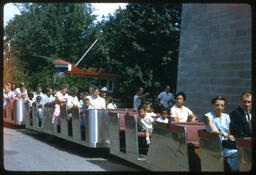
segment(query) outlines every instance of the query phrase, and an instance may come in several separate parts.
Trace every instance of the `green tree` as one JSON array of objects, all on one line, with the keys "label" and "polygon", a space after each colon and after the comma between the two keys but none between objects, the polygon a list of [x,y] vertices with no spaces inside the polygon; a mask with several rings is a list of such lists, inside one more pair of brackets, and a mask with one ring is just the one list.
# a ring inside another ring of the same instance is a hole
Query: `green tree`
[{"label": "green tree", "polygon": [[130,100],[135,92],[136,87],[143,86],[152,94],[165,85],[170,84],[174,90],[176,86],[179,35],[179,29],[181,8],[181,4],[163,4],[159,3],[155,4],[147,3],[137,3],[135,4],[128,4],[125,10],[118,9],[114,15],[109,17],[101,23],[102,37],[104,43],[102,47],[106,53],[105,58],[100,60],[101,64],[106,66],[111,71],[122,74],[124,78],[120,83],[119,88],[119,93],[124,95],[122,96],[127,99],[127,94],[130,94]]}]

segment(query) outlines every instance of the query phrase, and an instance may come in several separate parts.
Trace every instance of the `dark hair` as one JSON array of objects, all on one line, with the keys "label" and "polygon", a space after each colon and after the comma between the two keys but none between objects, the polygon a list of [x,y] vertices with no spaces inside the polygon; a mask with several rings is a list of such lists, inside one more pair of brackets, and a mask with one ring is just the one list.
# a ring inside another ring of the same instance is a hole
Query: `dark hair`
[{"label": "dark hair", "polygon": [[175,95],[175,100],[177,100],[177,98],[180,94],[183,98],[183,101],[186,101],[186,96],[184,92],[181,91],[179,92]]},{"label": "dark hair", "polygon": [[36,99],[36,100],[40,99],[41,101],[41,96],[37,96]]},{"label": "dark hair", "polygon": [[145,111],[145,105],[142,104],[138,106],[137,111],[141,110],[139,109],[144,109]]},{"label": "dark hair", "polygon": [[74,95],[78,93],[78,88],[74,86],[72,86],[68,91],[69,96],[70,95]]},{"label": "dark hair", "polygon": [[113,101],[112,97],[108,96],[106,99],[106,101],[108,101],[110,103],[114,102]]},{"label": "dark hair", "polygon": [[84,103],[88,101],[91,101],[87,98],[83,99],[83,101]]},{"label": "dark hair", "polygon": [[211,104],[215,104],[217,100],[221,100],[224,101],[225,107],[227,105],[227,101],[225,97],[221,96],[216,96],[211,100]]},{"label": "dark hair", "polygon": [[163,109],[162,107],[160,111],[161,115],[165,110],[168,114],[168,109],[163,107]]},{"label": "dark hair", "polygon": [[50,88],[46,88],[46,92],[49,92],[53,90]]},{"label": "dark hair", "polygon": [[29,91],[28,96],[28,97],[32,97],[33,99],[34,96],[33,91]]},{"label": "dark hair", "polygon": [[242,93],[240,99],[240,101],[243,97],[244,96],[248,97],[252,95],[251,92],[247,91],[246,91]]},{"label": "dark hair", "polygon": [[67,84],[62,84],[61,87],[61,89],[68,88],[69,88],[69,85]]},{"label": "dark hair", "polygon": [[136,89],[136,93],[141,90],[144,90],[142,89],[144,88],[140,87]]}]

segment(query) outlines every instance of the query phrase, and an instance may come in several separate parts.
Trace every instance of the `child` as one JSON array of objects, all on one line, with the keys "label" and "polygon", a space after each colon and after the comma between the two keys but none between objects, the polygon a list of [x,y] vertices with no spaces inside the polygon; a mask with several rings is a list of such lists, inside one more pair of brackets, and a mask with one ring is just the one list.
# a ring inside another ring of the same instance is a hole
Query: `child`
[{"label": "child", "polygon": [[108,96],[107,98],[106,96],[106,103],[107,109],[117,109],[117,107],[115,103],[114,104],[112,98]]},{"label": "child", "polygon": [[151,102],[146,102],[145,106],[146,108],[146,114],[152,116],[150,117],[154,117],[157,115],[153,112],[152,111],[152,106],[153,106]]},{"label": "child", "polygon": [[43,116],[44,106],[42,101],[41,100],[41,96],[37,96],[36,99],[37,111],[37,115],[39,120],[38,121],[38,126],[41,127],[41,124]]},{"label": "child", "polygon": [[33,91],[30,91],[28,94],[28,103],[29,107],[30,119],[30,124],[31,126],[33,122],[32,121],[32,105],[34,101],[33,100],[34,95]]},{"label": "child", "polygon": [[159,122],[168,124],[169,121],[167,117],[168,115],[168,109],[166,108],[162,108],[161,110],[161,114],[160,112],[161,116],[159,118],[158,117],[156,121]]},{"label": "child", "polygon": [[149,132],[151,132],[152,134],[154,120],[150,115],[146,113],[146,109],[144,108],[147,108],[143,105],[141,105],[138,107],[139,119],[141,128],[142,126],[142,131],[144,131],[146,135],[146,143],[149,144],[150,144]]},{"label": "child", "polygon": [[81,119],[80,123],[81,131],[81,137],[84,141],[85,139],[85,121],[86,111],[90,110],[89,109],[90,102],[88,98],[86,98],[83,100],[83,104],[85,105],[82,106]]}]

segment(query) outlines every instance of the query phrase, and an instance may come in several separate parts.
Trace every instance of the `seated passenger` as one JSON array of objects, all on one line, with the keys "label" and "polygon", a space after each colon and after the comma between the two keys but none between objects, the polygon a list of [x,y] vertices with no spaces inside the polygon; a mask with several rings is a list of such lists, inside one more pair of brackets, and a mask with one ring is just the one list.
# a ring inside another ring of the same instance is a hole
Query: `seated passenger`
[{"label": "seated passenger", "polygon": [[94,94],[86,98],[88,98],[90,102],[90,109],[105,109],[106,107],[106,103],[104,98],[103,100],[103,98],[99,96],[100,90],[99,88],[95,88],[93,93]]},{"label": "seated passenger", "polygon": [[117,108],[116,104],[115,104],[110,96],[109,95],[106,99],[106,103],[107,109],[117,109]]},{"label": "seated passenger", "polygon": [[162,108],[160,114],[161,114],[160,117],[158,117],[156,121],[161,123],[165,123],[168,124],[169,120],[167,117],[168,117],[168,109],[166,108]]},{"label": "seated passenger", "polygon": [[178,92],[175,97],[176,103],[171,109],[171,117],[172,121],[177,122],[194,122],[198,119],[196,115],[188,108],[184,106],[185,100],[186,100],[186,96],[184,92]]},{"label": "seated passenger", "polygon": [[84,141],[85,137],[85,123],[86,113],[89,109],[90,102],[88,98],[86,98],[83,100],[83,104],[84,104],[81,108],[82,112],[81,110],[81,118],[80,122],[81,132],[81,137]]},{"label": "seated passenger", "polygon": [[140,105],[138,108],[139,120],[140,125],[142,129],[141,131],[145,132],[146,136],[146,143],[149,144],[150,144],[150,140],[149,133],[150,131],[152,134],[153,128],[154,119],[150,116],[151,115],[146,114],[146,110],[144,105]]},{"label": "seated passenger", "polygon": [[249,92],[244,92],[241,94],[240,101],[240,106],[230,113],[230,121],[231,119],[230,128],[230,133],[236,137],[234,138],[252,137],[252,124],[251,126],[252,115],[251,111],[252,107],[252,94]]},{"label": "seated passenger", "polygon": [[101,89],[100,96],[106,100],[107,96],[107,93],[108,91],[106,87],[102,87]]},{"label": "seated passenger", "polygon": [[145,106],[146,112],[146,114],[152,116],[150,117],[155,117],[156,115],[153,111],[152,113],[152,108],[153,104],[150,102],[146,102]]},{"label": "seated passenger", "polygon": [[67,114],[67,119],[70,120],[71,120],[72,116],[71,109],[79,109],[80,107],[80,101],[79,103],[77,95],[78,91],[78,88],[74,86],[72,86],[68,91],[69,96],[68,97],[66,101],[66,105],[68,116]]},{"label": "seated passenger", "polygon": [[51,88],[47,88],[46,91],[46,95],[44,97],[44,102],[43,102],[45,107],[49,107],[53,106],[53,105],[55,101],[55,99],[52,95],[52,89]]},{"label": "seated passenger", "polygon": [[38,127],[41,127],[41,125],[43,117],[44,106],[42,100],[41,101],[41,96],[37,96],[36,101],[37,109],[38,123]]},{"label": "seated passenger", "polygon": [[22,100],[28,100],[28,98],[26,94],[25,93],[21,93],[21,96]]},{"label": "seated passenger", "polygon": [[211,102],[213,107],[213,112],[206,113],[205,116],[206,130],[210,132],[218,134],[222,143],[222,153],[223,157],[225,157],[228,164],[233,171],[237,171],[239,169],[237,155],[237,151],[235,141],[235,137],[231,135],[230,134],[229,126],[230,122],[230,119],[228,114],[224,113],[222,113],[227,103],[227,101],[225,97],[221,96],[217,96],[213,98]]}]

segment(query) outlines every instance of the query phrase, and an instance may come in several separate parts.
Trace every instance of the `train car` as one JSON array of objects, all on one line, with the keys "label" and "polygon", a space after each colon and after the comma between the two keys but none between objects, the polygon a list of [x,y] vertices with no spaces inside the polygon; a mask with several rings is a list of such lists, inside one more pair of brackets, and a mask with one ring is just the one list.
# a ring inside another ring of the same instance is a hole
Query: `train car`
[{"label": "train car", "polygon": [[[89,110],[86,115],[84,127],[81,127],[81,115],[79,109],[71,110],[72,116],[72,123],[68,122],[66,108],[65,106],[61,107],[60,127],[59,131],[54,123],[52,125],[52,118],[54,110],[54,105],[45,107],[43,118],[39,126],[39,119],[37,115],[37,107],[34,103],[31,108],[26,100],[21,106],[24,110],[25,128],[48,134],[88,147],[95,148],[108,148],[111,154],[142,167],[151,171],[180,171],[185,172],[216,171],[225,172],[225,158],[222,157],[221,150],[221,144],[217,135],[206,132],[204,123],[200,122],[193,123],[185,122],[172,122],[167,124],[155,122],[153,131],[151,135],[151,142],[148,146],[145,141],[145,133],[139,131],[139,124],[136,112],[132,109],[98,110]],[[252,138],[246,138],[242,140],[237,140],[240,171],[251,171]],[[17,102],[13,104],[19,104],[22,102]]]}]

